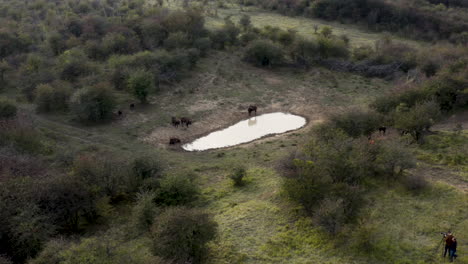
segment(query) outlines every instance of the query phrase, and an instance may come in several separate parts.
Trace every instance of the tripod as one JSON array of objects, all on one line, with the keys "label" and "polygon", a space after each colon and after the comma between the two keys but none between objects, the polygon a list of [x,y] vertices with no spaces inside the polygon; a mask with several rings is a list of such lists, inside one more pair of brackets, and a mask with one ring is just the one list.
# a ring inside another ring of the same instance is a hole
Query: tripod
[{"label": "tripod", "polygon": [[[443,243],[445,240],[445,234],[444,237],[443,236],[441,240],[435,249],[433,254],[436,254],[440,247]],[[442,255],[443,257],[443,252]]]}]

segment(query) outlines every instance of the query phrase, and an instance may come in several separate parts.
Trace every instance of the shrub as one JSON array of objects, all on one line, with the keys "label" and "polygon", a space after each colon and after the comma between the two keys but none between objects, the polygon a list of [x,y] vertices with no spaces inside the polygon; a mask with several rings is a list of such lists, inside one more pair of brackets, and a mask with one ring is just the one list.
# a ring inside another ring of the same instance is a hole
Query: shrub
[{"label": "shrub", "polygon": [[235,186],[241,186],[244,184],[243,179],[246,175],[246,170],[245,168],[240,166],[240,167],[235,168],[233,172],[230,176],[231,180],[232,179]]},{"label": "shrub", "polygon": [[187,204],[195,200],[199,192],[198,188],[193,183],[190,176],[181,174],[177,174],[175,175],[169,175],[163,178],[160,182],[160,188],[156,192],[155,202],[158,204],[170,206],[168,205],[182,205]]},{"label": "shrub", "polygon": [[353,59],[357,61],[359,61],[369,59],[373,57],[374,56],[374,52],[372,47],[367,45],[363,45],[365,46],[360,46],[353,49],[352,54]]},{"label": "shrub", "polygon": [[154,81],[154,75],[149,72],[143,71],[137,71],[131,75],[128,81],[128,89],[139,99],[141,103],[145,103],[147,102],[147,98],[150,92],[154,90],[155,86]]},{"label": "shrub", "polygon": [[255,40],[248,46],[246,51],[244,57],[247,61],[252,63],[258,66],[275,66],[283,63],[284,59],[284,55],[282,49],[278,46],[272,42],[268,40]]},{"label": "shrub", "polygon": [[325,26],[320,30],[320,34],[326,38],[327,38],[331,37],[333,32],[332,28],[328,26]]},{"label": "shrub", "polygon": [[17,150],[32,153],[41,153],[44,149],[43,139],[33,126],[32,122],[23,117],[18,117],[18,118],[9,120],[5,120],[2,122],[0,122],[0,145],[13,145]]},{"label": "shrub", "polygon": [[440,114],[439,105],[433,101],[427,101],[429,102],[419,103],[412,107],[407,110],[395,111],[394,118],[395,128],[399,129],[403,132],[407,132],[411,134],[414,139],[419,142],[422,138],[423,131],[428,130],[435,122],[439,118]]},{"label": "shrub", "polygon": [[204,37],[205,38],[200,38],[195,40],[193,46],[199,50],[201,56],[205,56],[209,53],[208,52],[212,45],[212,40],[211,42],[210,38]]},{"label": "shrub", "polygon": [[95,206],[94,204],[96,197],[89,185],[86,185],[80,178],[75,175],[57,175],[37,184],[33,193],[31,194],[32,198],[46,215],[48,215],[50,221],[56,225],[59,231],[64,232],[75,232],[79,230],[81,221],[85,216],[90,220],[89,216],[93,215],[95,211]]},{"label": "shrub", "polygon": [[101,152],[101,155],[83,155],[76,158],[73,164],[73,173],[86,184],[96,193],[109,196],[113,198],[135,191],[142,179],[138,179],[132,174],[128,165],[125,161]]},{"label": "shrub", "polygon": [[142,192],[137,194],[137,201],[135,205],[132,210],[132,218],[133,224],[138,231],[145,232],[149,230],[154,221],[157,211],[155,203],[154,204],[155,193],[151,192]]},{"label": "shrub", "polygon": [[141,179],[145,179],[153,177],[157,175],[161,172],[161,167],[159,163],[155,158],[148,156],[137,157],[133,162],[132,167],[133,172],[136,177]]},{"label": "shrub", "polygon": [[312,64],[314,60],[315,60],[319,57],[318,48],[317,44],[313,41],[304,39],[302,38],[298,38],[293,44],[291,50],[291,56],[294,62],[295,61],[298,65],[308,66]]},{"label": "shrub", "polygon": [[320,37],[317,39],[318,53],[321,59],[332,58],[348,58],[349,56],[349,51],[345,42],[341,40],[328,38],[324,37]]},{"label": "shrub", "polygon": [[100,84],[87,88],[83,88],[75,92],[72,97],[70,102],[71,104],[71,110],[80,121],[96,123],[102,121],[109,119],[111,116],[116,104],[114,96],[112,90],[109,89],[106,84]]},{"label": "shrub", "polygon": [[171,33],[164,42],[164,46],[168,49],[185,48],[189,47],[191,43],[188,37],[188,35],[182,32],[174,32],[176,33]]},{"label": "shrub", "polygon": [[70,87],[63,83],[60,83],[54,87],[47,84],[39,85],[36,90],[36,96],[35,100],[38,111],[43,112],[51,112],[64,111],[68,110],[69,99],[72,92]]},{"label": "shrub", "polygon": [[10,119],[15,117],[17,112],[17,107],[11,102],[5,99],[1,98],[0,99],[0,119]]},{"label": "shrub", "polygon": [[64,259],[64,258],[60,253],[60,251],[65,249],[69,246],[69,242],[62,238],[57,238],[59,239],[54,239],[48,242],[47,243],[42,251],[33,259],[28,262],[28,264],[58,264],[63,263]]},{"label": "shrub", "polygon": [[403,172],[408,169],[416,167],[416,163],[414,158],[410,152],[398,142],[392,141],[393,142],[384,143],[379,145],[380,149],[376,157],[375,161],[378,171],[381,175],[387,179],[394,179],[403,175]]},{"label": "shrub", "polygon": [[343,113],[335,114],[331,116],[330,120],[334,126],[342,130],[352,137],[356,138],[362,136],[370,136],[373,132],[377,130],[382,123],[382,118],[376,113],[372,111],[367,111],[356,109],[354,110],[350,110]]},{"label": "shrub", "polygon": [[240,18],[239,23],[245,32],[247,30],[251,27],[251,20],[250,16],[249,16],[245,14]]},{"label": "shrub", "polygon": [[176,263],[202,263],[206,254],[206,244],[215,237],[217,229],[217,225],[209,214],[197,209],[187,209],[180,206],[175,208],[169,208],[160,216],[155,219],[151,232],[153,243],[152,249],[154,254],[171,260],[174,259]]}]

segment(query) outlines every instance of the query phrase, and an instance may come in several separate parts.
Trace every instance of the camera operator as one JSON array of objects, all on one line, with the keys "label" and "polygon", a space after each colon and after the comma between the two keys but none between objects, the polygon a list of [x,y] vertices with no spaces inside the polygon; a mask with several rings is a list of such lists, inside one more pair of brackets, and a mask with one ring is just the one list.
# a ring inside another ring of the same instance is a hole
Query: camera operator
[{"label": "camera operator", "polygon": [[444,236],[445,244],[444,255],[443,255],[445,259],[447,252],[449,252],[449,257],[450,255],[450,246],[452,245],[454,236],[452,234],[450,230],[446,233],[442,233]]},{"label": "camera operator", "polygon": [[444,254],[444,258],[445,258],[448,251],[449,255],[450,262],[452,262],[455,257],[456,259],[456,253],[455,255],[457,244],[456,238],[453,235],[451,231],[446,232],[448,233],[442,233],[444,234],[445,246]]}]

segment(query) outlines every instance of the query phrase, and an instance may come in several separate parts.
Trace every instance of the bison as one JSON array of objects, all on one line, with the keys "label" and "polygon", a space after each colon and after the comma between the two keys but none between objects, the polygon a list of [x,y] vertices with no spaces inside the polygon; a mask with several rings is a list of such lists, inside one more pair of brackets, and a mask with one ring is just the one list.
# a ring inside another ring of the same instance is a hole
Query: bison
[{"label": "bison", "polygon": [[188,118],[184,117],[181,118],[181,123],[182,125],[186,125],[187,129],[192,123],[192,120]]},{"label": "bison", "polygon": [[170,137],[169,143],[170,145],[174,145],[182,143],[180,142],[182,141],[178,138],[172,137],[171,139]]},{"label": "bison", "polygon": [[172,118],[171,122],[173,126],[177,128],[181,123],[181,121],[175,117],[172,117]]},{"label": "bison", "polygon": [[378,130],[379,130],[379,134],[381,134],[382,133],[385,137],[386,131],[387,128],[384,126],[380,126]]},{"label": "bison", "polygon": [[257,106],[253,105],[251,105],[248,107],[248,111],[249,117],[253,111],[254,113],[255,111],[255,116],[257,113]]}]

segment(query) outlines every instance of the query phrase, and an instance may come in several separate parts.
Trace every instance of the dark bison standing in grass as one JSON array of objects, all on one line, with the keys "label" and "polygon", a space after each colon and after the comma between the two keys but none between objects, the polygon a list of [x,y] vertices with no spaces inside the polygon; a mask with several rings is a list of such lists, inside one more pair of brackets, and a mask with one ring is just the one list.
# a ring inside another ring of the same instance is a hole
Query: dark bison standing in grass
[{"label": "dark bison standing in grass", "polygon": [[181,121],[175,117],[172,117],[172,118],[171,122],[173,126],[177,128],[181,123]]},{"label": "dark bison standing in grass", "polygon": [[181,120],[182,127],[184,125],[186,125],[187,128],[192,124],[192,120],[188,118],[184,117],[182,117]]},{"label": "dark bison standing in grass", "polygon": [[169,144],[172,145],[180,144],[181,142],[182,141],[178,138],[172,137],[174,138],[170,138]]},{"label": "dark bison standing in grass", "polygon": [[255,116],[257,113],[257,106],[253,105],[251,105],[248,107],[248,111],[249,117],[253,111],[254,113],[255,111]]},{"label": "dark bison standing in grass", "polygon": [[383,134],[385,137],[386,131],[387,128],[384,126],[380,126],[378,130],[379,130],[379,134]]}]

